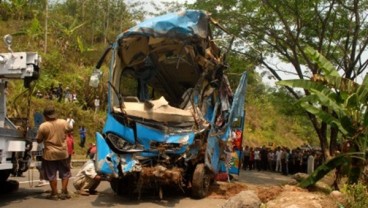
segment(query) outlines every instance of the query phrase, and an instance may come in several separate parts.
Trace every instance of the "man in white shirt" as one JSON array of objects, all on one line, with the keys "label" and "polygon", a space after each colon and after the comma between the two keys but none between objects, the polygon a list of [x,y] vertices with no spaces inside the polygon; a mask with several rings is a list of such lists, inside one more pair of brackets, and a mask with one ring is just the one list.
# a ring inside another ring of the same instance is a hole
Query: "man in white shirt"
[{"label": "man in white shirt", "polygon": [[95,169],[94,161],[92,160],[88,160],[82,167],[75,177],[73,184],[75,188],[79,193],[80,195],[87,196],[91,194],[95,194],[97,193],[95,189],[97,188],[101,181],[102,177],[98,175]]},{"label": "man in white shirt", "polygon": [[98,96],[97,95],[94,101],[95,111],[96,114],[98,112],[100,104],[100,100]]},{"label": "man in white shirt", "polygon": [[260,152],[260,148],[256,148],[254,152],[254,157],[255,165],[258,171],[260,171],[262,169],[261,166],[261,161]]},{"label": "man in white shirt", "polygon": [[276,155],[276,167],[275,171],[277,172],[281,172],[282,170],[281,158],[282,154],[282,150],[279,146],[278,148],[275,155]]},{"label": "man in white shirt", "polygon": [[69,116],[66,120],[69,126],[73,129],[75,121],[72,117],[72,116],[70,113]]}]

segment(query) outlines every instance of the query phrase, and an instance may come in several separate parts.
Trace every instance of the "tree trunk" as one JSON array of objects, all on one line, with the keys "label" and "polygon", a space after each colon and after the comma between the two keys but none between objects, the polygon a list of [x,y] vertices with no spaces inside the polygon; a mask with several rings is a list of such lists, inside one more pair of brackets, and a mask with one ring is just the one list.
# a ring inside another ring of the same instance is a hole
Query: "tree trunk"
[{"label": "tree trunk", "polygon": [[337,147],[338,143],[337,145],[338,128],[334,127],[331,127],[330,130],[330,155],[333,156],[336,154]]},{"label": "tree trunk", "polygon": [[322,122],[323,123],[319,124],[316,118],[313,114],[307,113],[310,120],[311,121],[320,141],[321,151],[323,154],[323,158],[324,160],[328,160],[331,156],[329,150],[329,148],[326,133],[327,128],[327,124]]},{"label": "tree trunk", "polygon": [[47,53],[48,41],[48,35],[47,37],[48,29],[48,1],[46,1],[45,10],[45,38],[44,49],[44,53]]}]

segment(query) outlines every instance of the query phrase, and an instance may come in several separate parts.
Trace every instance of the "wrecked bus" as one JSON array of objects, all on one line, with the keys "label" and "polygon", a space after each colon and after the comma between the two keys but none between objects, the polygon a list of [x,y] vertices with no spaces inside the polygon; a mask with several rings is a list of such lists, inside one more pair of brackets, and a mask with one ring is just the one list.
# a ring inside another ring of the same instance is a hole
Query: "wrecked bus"
[{"label": "wrecked bus", "polygon": [[101,76],[100,68],[106,57],[111,53],[111,61],[109,66],[107,117],[102,132],[96,132],[96,167],[98,172],[111,177],[111,187],[118,195],[135,194],[139,196],[146,188],[155,188],[162,199],[164,187],[174,186],[196,198],[206,197],[209,188],[225,157],[225,147],[231,136],[232,125],[243,119],[246,82],[246,73],[241,74],[238,87],[234,93],[230,87],[226,74],[228,67],[224,59],[224,52],[215,43],[212,37],[211,28],[218,26],[205,11],[189,10],[181,12],[168,14],[147,20],[118,35],[115,42],[106,50],[98,62],[90,80],[90,85],[96,87]]}]

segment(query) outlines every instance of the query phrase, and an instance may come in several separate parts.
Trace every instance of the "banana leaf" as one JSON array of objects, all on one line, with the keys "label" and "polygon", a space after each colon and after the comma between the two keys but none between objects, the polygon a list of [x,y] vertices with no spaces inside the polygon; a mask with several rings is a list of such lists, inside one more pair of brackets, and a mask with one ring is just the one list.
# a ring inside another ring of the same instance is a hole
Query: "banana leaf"
[{"label": "banana leaf", "polygon": [[360,106],[360,103],[358,99],[358,95],[355,93],[354,93],[348,97],[345,102],[346,109],[347,108],[349,109],[354,108],[358,108],[359,110]]},{"label": "banana leaf", "polygon": [[363,123],[364,126],[368,126],[368,110],[366,110],[364,114],[364,118]]},{"label": "banana leaf", "polygon": [[341,77],[338,77],[326,76],[325,79],[327,83],[330,87],[334,88],[340,91],[346,92],[350,94],[351,93],[356,92],[360,85],[352,80]]},{"label": "banana leaf", "polygon": [[366,103],[368,100],[368,75],[367,73],[363,80],[362,85],[358,88],[357,93],[359,97],[359,101],[363,103]]},{"label": "banana leaf", "polygon": [[341,124],[346,130],[349,134],[343,136],[351,137],[355,134],[353,133],[357,130],[354,127],[354,125],[351,117],[349,116],[343,116],[339,119],[341,123]]},{"label": "banana leaf", "polygon": [[[336,97],[334,97],[329,93],[321,92],[316,90],[312,90],[312,92],[316,97],[317,95],[317,100],[321,105],[326,106],[326,107],[340,115],[345,115],[344,108],[339,105],[336,101]],[[333,97],[332,99],[330,98]]]},{"label": "banana leaf", "polygon": [[310,80],[298,79],[294,79],[292,80],[282,80],[275,83],[278,85],[291,87],[302,88],[308,90],[315,89],[319,91],[326,90],[331,90],[324,85],[324,84],[316,82]]},{"label": "banana leaf", "polygon": [[347,155],[343,154],[341,154],[328,161],[320,166],[308,177],[299,183],[299,186],[303,188],[306,188],[311,186],[318,182],[321,179],[327,174],[331,171],[338,167],[339,167],[347,163],[349,163],[349,158]]},{"label": "banana leaf", "polygon": [[316,103],[317,97],[317,96],[313,94],[310,94],[304,97],[301,97],[297,102],[296,100],[296,104],[302,105],[300,104],[303,103]]},{"label": "banana leaf", "polygon": [[345,128],[341,123],[339,119],[335,118],[335,117],[319,108],[315,107],[312,105],[308,103],[301,103],[301,108],[302,106],[305,110],[314,115],[325,122],[330,125],[334,125],[338,127],[338,128],[344,135],[348,135],[348,131]]},{"label": "banana leaf", "polygon": [[328,76],[340,77],[336,69],[332,64],[330,61],[329,61],[315,49],[309,46],[307,46],[304,51],[319,67],[324,73],[327,77]]},{"label": "banana leaf", "polygon": [[331,62],[329,61],[321,54],[316,50],[309,46],[307,46],[304,51],[319,67],[323,72],[323,75],[314,74],[314,78],[315,78],[322,81],[331,87],[339,90],[340,91],[345,91],[351,93],[356,91],[359,86],[358,84],[353,81],[352,80],[341,77],[334,66],[333,66]]}]

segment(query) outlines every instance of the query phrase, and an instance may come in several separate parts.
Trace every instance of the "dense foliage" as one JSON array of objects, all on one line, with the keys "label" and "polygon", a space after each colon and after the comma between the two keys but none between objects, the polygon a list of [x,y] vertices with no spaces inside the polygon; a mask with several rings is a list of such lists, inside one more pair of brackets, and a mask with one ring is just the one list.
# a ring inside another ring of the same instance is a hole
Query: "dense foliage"
[{"label": "dense foliage", "polygon": [[[368,0],[348,0],[336,1],[316,0],[299,2],[299,0],[266,0],[262,1],[254,0],[243,1],[235,0],[206,0],[204,1],[196,1],[191,7],[211,11],[214,18],[222,22],[225,27],[239,38],[238,45],[247,47],[240,47],[238,51],[261,65],[272,76],[279,80],[285,79],[285,72],[292,74],[299,79],[308,79],[322,72],[304,52],[304,47],[308,45],[314,48],[332,62],[336,69],[345,78],[353,80],[366,71],[368,61],[364,56],[367,50],[368,26],[366,19]],[[314,114],[307,113],[318,137],[325,156],[329,157],[334,154],[337,147],[338,131],[335,127],[327,125],[324,121],[318,120]],[[287,88],[294,97],[298,99],[302,97],[293,88]],[[303,94],[308,95],[307,89]],[[289,64],[277,64],[281,62]]]},{"label": "dense foliage", "polygon": [[300,105],[307,111],[317,117],[328,125],[338,129],[339,133],[342,135],[340,139],[341,149],[339,149],[339,155],[318,168],[307,180],[302,182],[302,186],[306,187],[313,184],[331,170],[337,168],[340,174],[346,174],[348,177],[348,183],[353,184],[358,182],[363,172],[366,162],[366,154],[368,142],[368,101],[368,74],[364,77],[362,85],[342,77],[336,70],[333,65],[320,54],[312,48],[307,47],[304,52],[311,58],[321,71],[321,75],[316,75],[310,80],[290,80],[277,82],[278,84],[293,87],[299,87],[309,90],[310,94],[299,100]]}]

